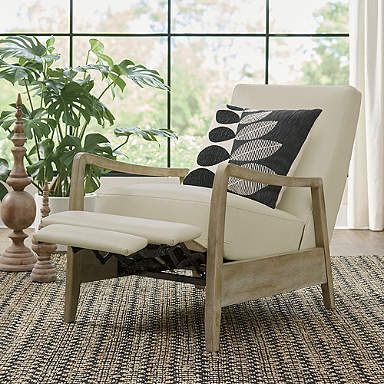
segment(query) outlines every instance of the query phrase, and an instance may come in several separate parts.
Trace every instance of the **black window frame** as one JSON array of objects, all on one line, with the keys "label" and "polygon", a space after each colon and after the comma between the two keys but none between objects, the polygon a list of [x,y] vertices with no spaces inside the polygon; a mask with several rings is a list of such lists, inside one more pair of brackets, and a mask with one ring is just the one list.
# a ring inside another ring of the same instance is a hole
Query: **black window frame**
[{"label": "black window frame", "polygon": [[[67,0],[69,3],[69,32],[57,33],[24,33],[22,35],[43,37],[48,36],[67,37],[69,40],[69,65],[73,67],[73,42],[76,37],[164,37],[167,39],[167,85],[172,89],[172,81],[171,77],[172,69],[172,39],[179,37],[230,37],[234,38],[239,37],[265,37],[265,52],[264,83],[269,84],[270,38],[279,37],[289,38],[292,37],[305,37],[309,38],[318,37],[349,37],[349,33],[270,33],[270,0],[265,0],[265,29],[264,33],[182,33],[172,32],[172,0],[167,0],[167,25],[166,32],[152,33],[80,33],[74,32],[74,0]],[[167,97],[166,120],[168,129],[172,129],[171,102],[171,93],[167,91]],[[167,167],[171,167],[171,140],[167,138]],[[14,36],[20,33],[0,33],[0,36]]]}]

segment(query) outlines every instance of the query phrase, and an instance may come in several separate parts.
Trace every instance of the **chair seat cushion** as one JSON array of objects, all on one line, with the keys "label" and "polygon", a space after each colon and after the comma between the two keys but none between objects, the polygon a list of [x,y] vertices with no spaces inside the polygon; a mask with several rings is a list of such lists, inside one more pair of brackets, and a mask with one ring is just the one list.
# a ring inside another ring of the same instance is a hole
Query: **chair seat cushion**
[{"label": "chair seat cushion", "polygon": [[127,256],[132,254],[146,247],[149,242],[144,238],[123,233],[87,227],[81,227],[72,225],[54,224],[42,228],[33,235],[33,240],[40,242],[66,245],[80,248],[96,250],[115,253]]},{"label": "chair seat cushion", "polygon": [[[195,240],[206,248],[208,240],[208,228],[211,192],[210,188],[192,186],[167,183],[126,183],[122,182],[117,186],[112,186],[99,192],[96,201],[96,210],[99,212],[183,223],[199,227],[203,233]],[[305,223],[302,219],[279,209],[273,209],[255,201],[233,194],[228,194],[225,235],[225,257],[230,260],[237,260],[253,258],[283,252],[298,250],[300,245]]]},{"label": "chair seat cushion", "polygon": [[138,236],[146,239],[149,244],[158,244],[175,245],[190,240],[192,240],[200,236],[202,232],[198,227],[191,225],[166,221],[153,220],[135,217],[128,217],[120,215],[91,212],[81,211],[66,211],[54,214],[42,219],[42,226],[50,226],[53,224],[61,224],[84,227],[92,229],[94,228]]}]

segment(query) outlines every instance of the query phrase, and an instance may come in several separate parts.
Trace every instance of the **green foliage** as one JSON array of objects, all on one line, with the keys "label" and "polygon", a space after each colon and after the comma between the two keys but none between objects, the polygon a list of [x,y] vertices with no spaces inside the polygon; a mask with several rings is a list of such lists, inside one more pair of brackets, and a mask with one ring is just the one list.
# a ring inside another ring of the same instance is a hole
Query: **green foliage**
[{"label": "green foliage", "polygon": [[[49,38],[44,45],[37,38],[25,36],[14,36],[0,40],[0,77],[14,85],[21,85],[27,94],[28,106],[22,105],[24,125],[27,138],[33,140],[34,144],[26,156],[29,165],[27,170],[40,190],[46,181],[52,182],[51,196],[69,196],[71,169],[74,156],[79,152],[88,152],[114,159],[118,149],[127,143],[131,136],[136,136],[148,141],[157,142],[158,137],[175,138],[170,130],[150,128],[115,128],[116,137],[124,136],[125,140],[113,149],[110,141],[101,133],[86,133],[92,121],[101,127],[114,124],[115,118],[110,110],[101,100],[109,90],[114,98],[116,89],[124,91],[129,80],[140,87],[150,87],[165,90],[169,90],[158,72],[147,68],[130,60],[125,59],[118,63],[104,52],[104,45],[96,39],[90,39],[90,45],[84,65],[71,68],[53,67],[60,57],[55,51],[55,37]],[[103,170],[92,167],[86,168],[85,187],[86,192],[93,192],[98,188]],[[10,136],[15,119],[15,104],[10,104],[13,110],[1,111],[0,116],[0,125]],[[0,181],[4,181],[8,171],[8,164],[5,159],[0,159]],[[95,77],[99,73],[104,89],[99,95],[95,95]],[[0,199],[4,191],[4,185],[0,184]],[[33,105],[37,98],[40,106]]]},{"label": "green foliage", "polygon": [[[349,48],[347,39],[339,38],[315,38],[316,46],[314,50],[316,54],[316,59],[306,63],[303,67],[303,79],[305,83],[312,84],[328,85],[337,84],[348,84],[349,70],[348,55],[349,57]],[[319,22],[319,26],[316,33],[326,33],[330,31],[343,31],[348,22],[348,4],[332,1],[330,1],[321,8],[315,14]]]},{"label": "green foliage", "polygon": [[147,129],[143,129],[136,127],[126,128],[128,127],[119,128],[119,127],[114,130],[114,133],[118,136],[124,136],[128,138],[132,135],[135,135],[142,138],[147,141],[156,141],[157,136],[167,138],[178,138],[173,131],[166,129],[155,129],[151,128]]},{"label": "green foliage", "polygon": [[[63,188],[68,189],[70,185],[70,181],[72,166],[72,162],[75,155],[80,152],[86,152],[110,158],[114,158],[113,151],[109,142],[103,135],[96,133],[90,133],[85,136],[84,141],[78,137],[70,135],[65,136],[57,147],[52,139],[48,138],[44,140],[37,145],[40,160],[28,166],[27,171],[33,177],[35,181],[41,185],[46,180],[54,180],[51,187],[51,196],[63,196]],[[88,167],[85,178],[85,192],[94,192],[100,185],[99,179],[104,171],[94,167]],[[55,178],[55,169],[58,175]]]},{"label": "green foliage", "polygon": [[9,174],[9,165],[6,159],[0,158],[0,200],[2,200],[5,195],[6,195],[8,191],[4,184]]},{"label": "green foliage", "polygon": [[207,101],[202,98],[206,86],[203,79],[194,73],[189,73],[180,67],[175,67],[174,70],[173,77],[175,85],[173,88],[174,93],[178,95],[178,97],[173,99],[172,108],[173,117],[172,122],[175,127],[177,127],[177,132],[181,135],[193,134],[200,133],[204,136],[207,126],[200,121],[196,121],[196,116],[204,116],[202,109],[202,105]]}]

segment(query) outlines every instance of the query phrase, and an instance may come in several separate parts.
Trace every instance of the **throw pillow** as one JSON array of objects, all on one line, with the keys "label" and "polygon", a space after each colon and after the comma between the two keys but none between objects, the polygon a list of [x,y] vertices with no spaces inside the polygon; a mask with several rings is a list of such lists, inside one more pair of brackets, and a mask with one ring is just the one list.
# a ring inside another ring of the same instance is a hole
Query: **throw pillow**
[{"label": "throw pillow", "polygon": [[[197,166],[187,174],[183,184],[212,188],[216,168],[219,164],[228,162],[264,173],[283,175],[291,175],[297,167],[303,146],[316,119],[321,113],[321,109],[305,110],[257,110],[228,105],[217,110],[203,148],[197,158]],[[257,201],[273,208],[275,207],[284,191],[281,187],[263,184],[235,178],[230,178],[228,187],[228,191]]]}]

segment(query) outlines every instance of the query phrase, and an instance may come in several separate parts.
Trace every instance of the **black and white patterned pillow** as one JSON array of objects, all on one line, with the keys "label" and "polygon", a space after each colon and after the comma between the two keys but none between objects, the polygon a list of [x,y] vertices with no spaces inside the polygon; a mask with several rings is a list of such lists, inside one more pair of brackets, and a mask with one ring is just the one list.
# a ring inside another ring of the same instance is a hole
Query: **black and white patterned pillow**
[{"label": "black and white patterned pillow", "polygon": [[[313,124],[322,111],[320,109],[306,110],[254,110],[228,105],[217,110],[204,146],[197,158],[197,167],[189,172],[184,180],[184,184],[205,187],[212,187],[216,169],[219,164],[230,162],[240,166],[266,173],[282,175],[291,175],[297,167],[302,148]],[[280,199],[283,192],[282,187],[263,184],[235,178],[229,178],[228,191],[257,201],[274,208]]]}]

